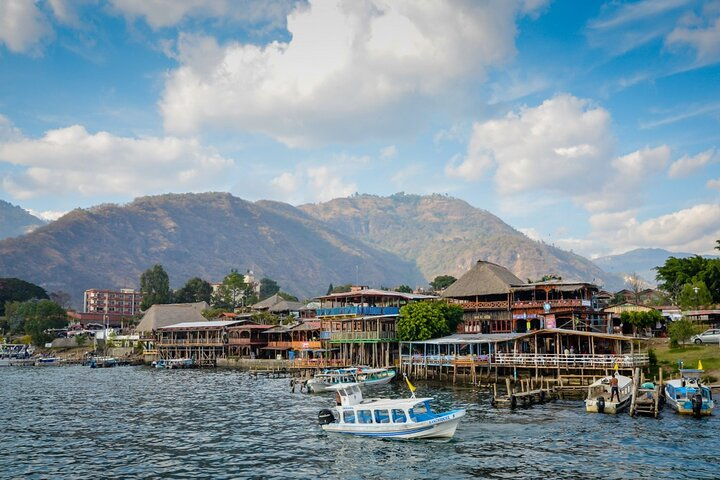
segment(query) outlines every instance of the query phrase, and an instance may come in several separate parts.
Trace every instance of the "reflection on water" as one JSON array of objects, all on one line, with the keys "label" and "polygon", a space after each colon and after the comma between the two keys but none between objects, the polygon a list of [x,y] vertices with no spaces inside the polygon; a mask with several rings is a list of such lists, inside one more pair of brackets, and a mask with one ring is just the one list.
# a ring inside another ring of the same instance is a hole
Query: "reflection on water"
[{"label": "reflection on water", "polygon": [[[580,401],[560,401],[513,412],[491,408],[487,391],[419,386],[421,395],[435,396],[438,409],[464,407],[469,412],[450,442],[392,441],[325,434],[316,423],[317,412],[332,405],[332,396],[291,394],[288,379],[254,379],[238,371],[177,370],[171,371],[137,367],[93,369],[78,367],[53,368],[0,368],[0,401],[3,427],[0,445],[0,478],[109,478],[289,478],[471,478],[718,478],[718,415],[698,420],[680,416],[665,409],[662,419],[586,414]],[[402,382],[372,390],[382,396],[402,396],[408,394]]]}]

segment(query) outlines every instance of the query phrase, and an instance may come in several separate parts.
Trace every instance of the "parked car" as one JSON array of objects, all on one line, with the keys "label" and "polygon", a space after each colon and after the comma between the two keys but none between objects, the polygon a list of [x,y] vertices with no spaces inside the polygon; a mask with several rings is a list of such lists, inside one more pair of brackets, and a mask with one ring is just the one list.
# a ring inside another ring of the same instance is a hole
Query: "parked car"
[{"label": "parked car", "polygon": [[704,332],[698,335],[691,337],[691,341],[696,344],[709,343],[720,343],[720,329],[709,329]]}]

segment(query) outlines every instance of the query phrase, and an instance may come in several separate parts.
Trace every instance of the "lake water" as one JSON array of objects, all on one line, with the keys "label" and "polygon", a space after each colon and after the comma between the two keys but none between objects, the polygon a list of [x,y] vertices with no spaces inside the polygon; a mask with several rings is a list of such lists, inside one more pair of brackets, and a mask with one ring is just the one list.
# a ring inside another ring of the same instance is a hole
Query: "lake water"
[{"label": "lake water", "polygon": [[[468,413],[451,442],[393,441],[325,434],[316,423],[318,410],[332,406],[331,395],[290,394],[289,379],[254,379],[242,372],[226,370],[157,370],[146,367],[99,369],[79,367],[0,368],[0,397],[2,432],[0,439],[0,478],[315,478],[603,478],[720,478],[718,415],[698,420],[679,416],[666,409],[661,419],[586,414],[581,401],[564,400],[513,412],[491,408],[488,393],[482,390],[442,388],[419,385],[419,395],[435,397],[438,408],[465,407]],[[376,389],[379,396],[407,396],[407,390],[401,382]]]}]

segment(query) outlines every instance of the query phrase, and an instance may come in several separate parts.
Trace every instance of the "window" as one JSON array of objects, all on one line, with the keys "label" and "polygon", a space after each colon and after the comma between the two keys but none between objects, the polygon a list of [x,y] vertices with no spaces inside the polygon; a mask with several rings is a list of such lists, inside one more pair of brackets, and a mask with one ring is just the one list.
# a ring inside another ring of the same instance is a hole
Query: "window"
[{"label": "window", "polygon": [[388,423],[390,422],[390,418],[389,414],[387,410],[376,410],[375,413],[375,423]]},{"label": "window", "polygon": [[352,411],[344,411],[343,414],[343,419],[344,423],[355,423],[355,419],[354,412]]},{"label": "window", "polygon": [[358,423],[372,423],[372,415],[370,410],[359,410],[358,413]]},{"label": "window", "polygon": [[401,409],[393,409],[392,412],[392,418],[394,423],[406,423],[407,419],[406,418],[405,412]]}]

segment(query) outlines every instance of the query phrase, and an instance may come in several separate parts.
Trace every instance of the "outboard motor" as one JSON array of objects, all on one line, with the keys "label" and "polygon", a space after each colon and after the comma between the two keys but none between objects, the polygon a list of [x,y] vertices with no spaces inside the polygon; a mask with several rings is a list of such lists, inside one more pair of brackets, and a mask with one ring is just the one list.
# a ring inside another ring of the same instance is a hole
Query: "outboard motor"
[{"label": "outboard motor", "polygon": [[318,414],[318,421],[320,425],[323,425],[332,423],[336,420],[331,410],[327,409],[322,409]]},{"label": "outboard motor", "polygon": [[700,418],[702,413],[702,405],[703,401],[701,393],[697,393],[693,396],[692,401],[692,409],[693,413],[696,418]]},{"label": "outboard motor", "polygon": [[604,413],[605,407],[605,401],[604,397],[601,396],[597,397],[596,402],[597,409],[599,413]]}]

